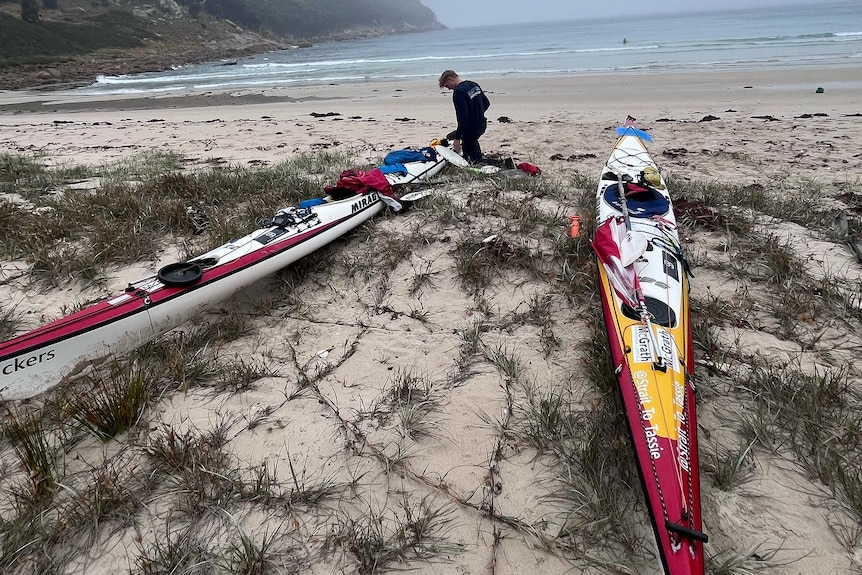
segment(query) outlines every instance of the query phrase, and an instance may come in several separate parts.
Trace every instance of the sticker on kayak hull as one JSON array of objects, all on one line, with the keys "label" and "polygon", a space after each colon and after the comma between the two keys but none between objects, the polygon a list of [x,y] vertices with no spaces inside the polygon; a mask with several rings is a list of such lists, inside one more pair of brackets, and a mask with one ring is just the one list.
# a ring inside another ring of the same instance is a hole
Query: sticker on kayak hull
[{"label": "sticker on kayak hull", "polygon": [[[632,354],[634,363],[652,363],[659,358],[654,357],[650,337],[649,327],[641,325],[632,326]],[[656,351],[659,357],[664,360],[664,363],[671,366],[676,372],[680,371],[676,344],[670,332],[659,326],[655,326],[655,342],[658,347]]]},{"label": "sticker on kayak hull", "polygon": [[278,226],[278,228],[274,228],[254,238],[255,241],[261,243],[259,244],[265,245],[273,241],[283,235],[288,231],[283,228]]},{"label": "sticker on kayak hull", "polygon": [[658,338],[659,352],[664,360],[666,365],[670,365],[676,372],[680,372],[680,363],[678,358],[676,342],[674,340],[670,332],[662,328],[658,327],[656,329]]},{"label": "sticker on kayak hull", "polygon": [[20,373],[34,366],[49,362],[56,357],[56,353],[54,349],[50,349],[46,351],[41,351],[28,356],[23,356],[17,357],[0,366],[0,373],[5,376],[18,375],[26,375]]},{"label": "sticker on kayak hull", "polygon": [[363,210],[376,202],[380,200],[378,193],[374,192],[362,197],[359,201],[355,202],[351,205],[351,213],[355,214],[356,213]]},{"label": "sticker on kayak hull", "polygon": [[645,326],[632,326],[632,345],[633,361],[636,363],[652,363],[653,359],[648,328]]},{"label": "sticker on kayak hull", "polygon": [[672,255],[666,251],[662,251],[663,265],[665,273],[668,277],[670,277],[679,282],[679,267],[677,259]]}]

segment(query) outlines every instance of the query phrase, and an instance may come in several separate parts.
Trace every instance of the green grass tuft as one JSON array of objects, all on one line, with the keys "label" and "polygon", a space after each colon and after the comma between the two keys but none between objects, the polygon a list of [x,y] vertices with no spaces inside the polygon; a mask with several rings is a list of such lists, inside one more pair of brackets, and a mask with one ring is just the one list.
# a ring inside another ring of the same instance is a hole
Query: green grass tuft
[{"label": "green grass tuft", "polygon": [[153,374],[145,364],[115,362],[106,368],[98,370],[84,378],[80,386],[71,391],[68,397],[66,408],[71,418],[93,435],[106,442],[137,425],[146,409],[159,378],[158,374]]}]

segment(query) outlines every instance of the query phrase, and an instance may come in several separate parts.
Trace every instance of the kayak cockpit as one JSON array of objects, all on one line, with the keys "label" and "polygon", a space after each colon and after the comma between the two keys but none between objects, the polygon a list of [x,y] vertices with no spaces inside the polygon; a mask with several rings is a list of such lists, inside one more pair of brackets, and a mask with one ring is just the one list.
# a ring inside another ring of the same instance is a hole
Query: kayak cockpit
[{"label": "kayak cockpit", "polygon": [[[626,196],[626,201],[628,212],[632,218],[649,218],[653,216],[666,216],[670,210],[670,203],[667,197],[655,189],[628,182],[623,184]],[[605,202],[614,209],[622,213],[623,209],[619,191],[619,183],[611,183],[605,188],[603,196]]]},{"label": "kayak cockpit", "polygon": [[[649,296],[644,296],[644,305],[647,312],[649,313],[652,323],[669,328],[673,328],[677,327],[677,314],[667,303],[657,298]],[[640,321],[642,318],[642,310],[633,308],[626,303],[622,303],[621,310],[624,316],[633,321]]]}]

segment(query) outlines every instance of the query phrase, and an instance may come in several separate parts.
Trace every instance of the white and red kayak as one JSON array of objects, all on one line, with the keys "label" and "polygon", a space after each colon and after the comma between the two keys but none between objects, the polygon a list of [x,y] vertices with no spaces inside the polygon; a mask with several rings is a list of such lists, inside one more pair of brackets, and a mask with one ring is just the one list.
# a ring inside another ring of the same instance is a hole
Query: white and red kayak
[{"label": "white and red kayak", "polygon": [[322,204],[305,208],[281,209],[264,227],[185,262],[164,266],[157,274],[132,283],[121,293],[0,344],[0,398],[7,400],[28,398],[48,390],[90,365],[111,356],[121,356],[199,314],[238,291],[279,270],[345,234],[381,211],[384,205],[378,192]]},{"label": "white and red kayak", "polygon": [[624,406],[637,463],[664,572],[668,575],[704,575],[703,545],[708,539],[702,530],[692,342],[689,307],[688,267],[681,250],[670,194],[644,143],[653,141],[630,120],[617,130],[619,137],[601,173],[596,195],[597,228],[592,245],[599,261],[598,272],[603,310],[614,368]]},{"label": "white and red kayak", "polygon": [[[314,200],[308,207],[292,207],[281,210],[263,227],[188,261],[165,266],[156,274],[130,284],[122,293],[0,344],[0,399],[9,400],[28,398],[50,389],[89,366],[111,356],[118,357],[178,326],[240,290],[281,269],[336,239],[365,222],[384,209],[384,201],[391,204],[394,196],[373,192],[337,201]],[[427,161],[405,163],[405,173],[388,174],[386,178],[391,186],[396,187],[427,180],[441,171],[447,163],[442,157]],[[427,195],[428,191],[417,191],[400,196],[401,201],[414,201]],[[396,210],[403,205],[396,201]]]}]

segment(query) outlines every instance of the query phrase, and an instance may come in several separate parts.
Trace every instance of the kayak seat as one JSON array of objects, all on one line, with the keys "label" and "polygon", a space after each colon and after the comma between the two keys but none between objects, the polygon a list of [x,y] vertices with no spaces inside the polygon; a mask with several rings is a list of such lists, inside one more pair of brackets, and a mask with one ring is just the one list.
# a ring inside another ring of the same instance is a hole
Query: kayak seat
[{"label": "kayak seat", "polygon": [[[644,301],[647,309],[651,316],[653,323],[664,327],[671,328],[675,326],[677,321],[675,312],[665,302],[653,297],[645,296]],[[628,318],[634,320],[640,320],[640,312],[623,303],[622,310],[623,314]]]},{"label": "kayak seat", "polygon": [[[630,192],[626,194],[626,202],[629,214],[633,217],[644,218],[648,218],[655,215],[665,215],[670,209],[670,204],[667,198],[655,190],[648,188],[638,188],[638,191]],[[610,185],[605,189],[604,196],[604,200],[615,209],[622,212],[622,204],[617,190],[619,186],[615,183]]]}]

